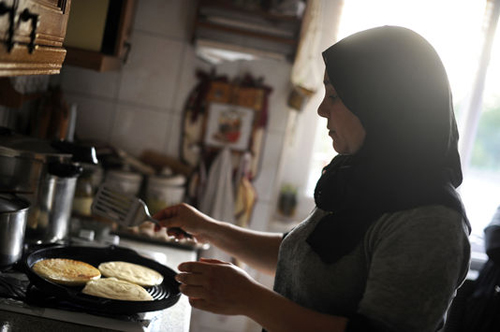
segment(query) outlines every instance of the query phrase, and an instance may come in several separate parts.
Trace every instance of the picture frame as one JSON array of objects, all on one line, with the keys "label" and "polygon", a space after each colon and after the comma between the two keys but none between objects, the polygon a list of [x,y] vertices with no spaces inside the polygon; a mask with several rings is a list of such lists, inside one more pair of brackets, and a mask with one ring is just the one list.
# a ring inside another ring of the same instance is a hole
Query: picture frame
[{"label": "picture frame", "polygon": [[235,151],[249,151],[254,122],[255,111],[253,109],[232,104],[211,103],[208,109],[205,129],[204,142],[207,147],[218,148],[222,148],[227,147]]}]

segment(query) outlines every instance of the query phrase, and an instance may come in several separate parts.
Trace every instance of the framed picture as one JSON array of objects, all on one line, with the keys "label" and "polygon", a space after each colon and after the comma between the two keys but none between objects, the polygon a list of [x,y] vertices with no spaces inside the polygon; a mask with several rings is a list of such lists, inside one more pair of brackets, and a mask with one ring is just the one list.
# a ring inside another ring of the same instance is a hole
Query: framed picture
[{"label": "framed picture", "polygon": [[212,103],[209,107],[204,140],[205,144],[210,147],[228,147],[233,150],[240,151],[248,150],[253,127],[254,115],[255,111],[253,109],[230,104]]}]

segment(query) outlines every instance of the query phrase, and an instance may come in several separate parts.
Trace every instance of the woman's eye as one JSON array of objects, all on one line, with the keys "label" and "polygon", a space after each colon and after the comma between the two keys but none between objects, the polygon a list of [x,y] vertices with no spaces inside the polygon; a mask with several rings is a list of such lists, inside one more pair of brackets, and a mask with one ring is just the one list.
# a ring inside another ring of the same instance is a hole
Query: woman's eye
[{"label": "woman's eye", "polygon": [[333,101],[335,101],[338,97],[338,95],[330,95],[329,98]]}]

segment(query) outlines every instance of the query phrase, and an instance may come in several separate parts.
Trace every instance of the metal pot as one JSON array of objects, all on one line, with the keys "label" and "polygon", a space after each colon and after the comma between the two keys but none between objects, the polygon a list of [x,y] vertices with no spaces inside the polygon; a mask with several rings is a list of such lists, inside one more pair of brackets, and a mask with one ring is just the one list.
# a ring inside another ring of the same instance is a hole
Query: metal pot
[{"label": "metal pot", "polygon": [[13,195],[7,194],[0,194],[0,267],[3,268],[9,266],[19,260],[22,257],[26,222],[28,210],[30,206],[29,202]]}]

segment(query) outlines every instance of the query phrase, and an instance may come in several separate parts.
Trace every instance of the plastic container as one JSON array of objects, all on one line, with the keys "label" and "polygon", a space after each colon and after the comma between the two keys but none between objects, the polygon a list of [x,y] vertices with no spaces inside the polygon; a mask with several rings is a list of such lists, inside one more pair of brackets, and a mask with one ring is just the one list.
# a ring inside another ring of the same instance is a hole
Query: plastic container
[{"label": "plastic container", "polygon": [[153,214],[166,207],[180,203],[184,200],[186,179],[183,175],[163,176],[159,176],[151,176],[148,178],[146,190],[146,202],[151,213]]},{"label": "plastic container", "polygon": [[106,174],[104,182],[110,187],[120,192],[137,196],[139,193],[142,181],[142,175],[138,173],[120,170],[109,170]]}]

